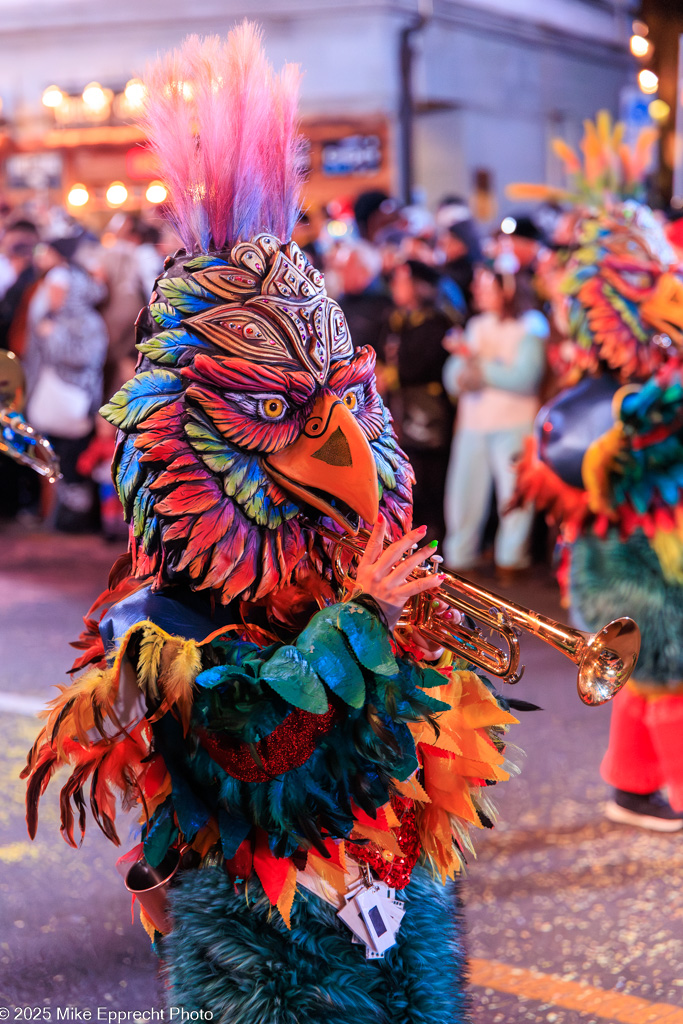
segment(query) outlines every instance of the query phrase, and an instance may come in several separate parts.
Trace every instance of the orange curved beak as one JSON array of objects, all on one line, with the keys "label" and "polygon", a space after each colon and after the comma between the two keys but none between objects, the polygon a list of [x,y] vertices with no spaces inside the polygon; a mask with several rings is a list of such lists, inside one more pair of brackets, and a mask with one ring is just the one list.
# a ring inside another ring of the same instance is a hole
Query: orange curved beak
[{"label": "orange curved beak", "polygon": [[653,294],[640,306],[640,313],[643,319],[656,329],[670,336],[679,346],[683,344],[683,281],[672,273],[666,272],[661,275],[657,281]]},{"label": "orange curved beak", "polygon": [[358,516],[370,525],[377,519],[379,504],[377,469],[370,445],[353,415],[334,394],[323,393],[316,401],[300,436],[294,443],[263,459],[273,478],[286,492],[317,509],[338,523],[344,530],[357,533],[359,526]]}]

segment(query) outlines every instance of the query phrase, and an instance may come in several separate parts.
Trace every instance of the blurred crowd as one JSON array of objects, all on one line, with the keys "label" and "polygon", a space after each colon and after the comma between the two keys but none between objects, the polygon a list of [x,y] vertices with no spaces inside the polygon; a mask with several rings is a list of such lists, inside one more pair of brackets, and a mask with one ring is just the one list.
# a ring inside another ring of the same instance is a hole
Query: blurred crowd
[{"label": "blurred crowd", "polygon": [[[415,472],[414,522],[428,525],[430,539],[438,540],[450,568],[472,572],[481,564],[483,547],[492,558],[501,583],[510,582],[529,566],[533,509],[507,510],[514,490],[514,461],[540,407],[571,374],[571,350],[562,333],[552,251],[563,235],[563,212],[550,204],[504,218],[494,230],[483,232],[464,197],[445,195],[434,212],[418,205],[404,206],[383,191],[370,191],[302,216],[293,237],[325,276],[327,288],[344,310],[355,347],[371,345],[377,354],[377,383]],[[50,439],[60,459],[63,478],[55,488],[42,486],[32,472],[0,457],[0,515],[67,531],[102,529],[106,536],[119,539],[125,534],[120,509],[109,477],[115,432],[97,414],[97,408],[133,375],[136,362],[134,323],[176,241],[169,229],[117,212],[99,238],[61,209],[54,209],[41,219],[7,209],[0,224],[0,347],[14,352],[23,363],[26,378],[25,413],[32,426]]]},{"label": "blurred crowd", "polygon": [[136,361],[134,323],[162,268],[167,245],[158,226],[122,212],[115,214],[99,238],[60,208],[52,208],[39,215],[22,210],[4,209],[0,223],[0,348],[15,353],[23,366],[26,392],[18,399],[31,426],[49,439],[60,461],[62,478],[55,487],[44,484],[27,467],[0,458],[0,516],[69,532],[101,530],[113,539],[125,536],[121,512],[109,477],[116,432],[96,414],[104,399],[114,393],[134,372]]}]

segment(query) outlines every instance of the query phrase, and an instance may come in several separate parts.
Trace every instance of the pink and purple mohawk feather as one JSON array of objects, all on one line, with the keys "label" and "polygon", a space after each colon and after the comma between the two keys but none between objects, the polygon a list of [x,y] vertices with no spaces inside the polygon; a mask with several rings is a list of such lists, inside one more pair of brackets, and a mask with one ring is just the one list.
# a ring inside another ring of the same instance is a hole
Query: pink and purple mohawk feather
[{"label": "pink and purple mohawk feather", "polygon": [[187,38],[179,49],[161,57],[148,67],[145,77],[146,99],[141,123],[169,194],[170,218],[188,252],[218,250],[266,231],[284,242],[289,240],[299,214],[302,179],[297,113],[300,72],[297,65],[287,64],[277,76],[263,53],[260,30],[246,20],[222,40],[216,36]]}]

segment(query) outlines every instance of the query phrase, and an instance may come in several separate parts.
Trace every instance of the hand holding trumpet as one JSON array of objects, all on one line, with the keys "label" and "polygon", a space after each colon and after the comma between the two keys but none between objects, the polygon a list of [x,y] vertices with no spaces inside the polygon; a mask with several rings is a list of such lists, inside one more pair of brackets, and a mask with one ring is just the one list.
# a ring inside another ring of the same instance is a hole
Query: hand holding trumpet
[{"label": "hand holding trumpet", "polygon": [[419,547],[411,554],[406,554],[425,537],[427,528],[423,526],[412,529],[402,538],[385,546],[386,524],[381,512],[371,532],[365,551],[358,564],[355,580],[358,587],[374,599],[382,611],[391,631],[395,629],[407,601],[426,590],[437,588],[445,578],[439,574],[419,579],[409,578],[411,573],[434,552],[436,542]]},{"label": "hand holding trumpet", "polygon": [[[407,603],[419,594],[439,587],[446,578],[445,574],[436,573],[417,579],[411,576],[415,569],[434,554],[437,545],[436,541],[418,547],[427,532],[427,526],[414,528],[402,538],[385,546],[386,523],[380,512],[358,566],[356,576],[356,586],[374,599],[382,611],[391,631],[395,629]],[[432,641],[415,629],[412,634],[412,642],[421,652],[424,660],[431,661],[439,659],[444,651],[443,646]],[[452,621],[460,621],[461,613],[447,607],[443,602],[435,601],[445,619]]]},{"label": "hand holding trumpet", "polygon": [[[385,523],[379,519],[371,534],[365,531],[341,536],[318,522],[314,528],[332,544],[331,558],[334,575],[341,586],[349,586],[348,556],[357,561],[354,591],[369,593],[382,610],[392,631],[400,623],[410,627],[412,639],[433,659],[445,648],[486,672],[514,684],[521,676],[524,667],[519,665],[519,630],[531,633],[566,656],[579,667],[577,686],[580,698],[587,705],[597,705],[611,699],[627,681],[636,664],[641,637],[636,623],[626,617],[615,619],[593,635],[576,630],[482,588],[466,578],[450,571],[435,571],[432,544],[413,549],[426,532],[421,529],[412,530],[399,541],[388,543],[385,539]],[[503,640],[502,649],[483,636],[482,625]]]}]

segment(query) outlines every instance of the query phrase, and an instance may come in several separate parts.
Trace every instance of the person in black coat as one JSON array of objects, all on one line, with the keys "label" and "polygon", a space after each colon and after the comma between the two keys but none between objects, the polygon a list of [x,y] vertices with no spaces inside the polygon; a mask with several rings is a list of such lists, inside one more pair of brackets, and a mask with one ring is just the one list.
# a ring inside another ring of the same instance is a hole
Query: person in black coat
[{"label": "person in black coat", "polygon": [[16,275],[14,280],[0,298],[0,349],[11,349],[11,333],[14,322],[20,310],[27,291],[38,278],[39,274],[34,262],[34,252],[38,239],[37,229],[31,221],[21,220],[9,226],[2,241],[2,251]]},{"label": "person in black coat", "polygon": [[409,260],[394,269],[390,283],[394,306],[387,319],[377,345],[378,359],[378,382],[386,394],[400,443],[412,463],[417,482],[413,491],[414,523],[428,526],[428,539],[442,540],[445,531],[443,513],[445,479],[453,425],[453,409],[441,383],[443,366],[448,356],[442,341],[454,322],[439,307],[439,284],[442,277],[435,268],[414,260]]}]

